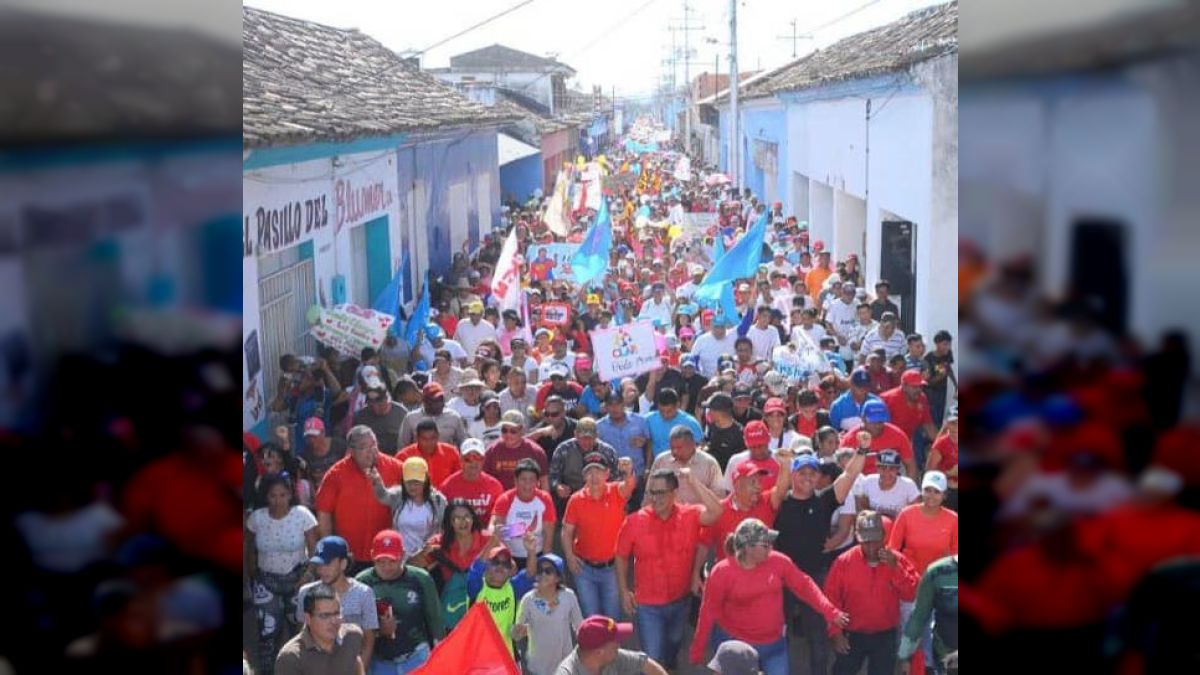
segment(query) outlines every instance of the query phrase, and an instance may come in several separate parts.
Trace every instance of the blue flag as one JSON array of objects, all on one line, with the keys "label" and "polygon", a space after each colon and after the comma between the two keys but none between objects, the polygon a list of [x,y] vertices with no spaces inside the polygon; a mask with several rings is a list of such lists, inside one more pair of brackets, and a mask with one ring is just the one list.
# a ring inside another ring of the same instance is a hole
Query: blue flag
[{"label": "blue flag", "polygon": [[403,318],[399,299],[403,296],[403,279],[405,272],[407,253],[405,251],[401,264],[393,277],[375,300],[371,308],[375,311],[395,317],[389,329],[389,333],[395,335]]},{"label": "blue flag", "polygon": [[424,328],[429,321],[430,309],[430,296],[428,278],[428,272],[427,272],[421,296],[406,327],[405,336],[405,340],[414,350],[417,346],[416,341],[418,331]]},{"label": "blue flag", "polygon": [[602,275],[608,266],[612,244],[612,226],[606,198],[602,197],[599,211],[595,220],[577,251],[571,259],[571,265],[576,283],[583,285]]},{"label": "blue flag", "polygon": [[767,226],[768,212],[764,211],[760,218],[734,246],[717,260],[696,291],[696,297],[714,299],[720,297],[723,288],[731,286],[738,279],[754,277],[757,273],[761,258],[761,252]]}]

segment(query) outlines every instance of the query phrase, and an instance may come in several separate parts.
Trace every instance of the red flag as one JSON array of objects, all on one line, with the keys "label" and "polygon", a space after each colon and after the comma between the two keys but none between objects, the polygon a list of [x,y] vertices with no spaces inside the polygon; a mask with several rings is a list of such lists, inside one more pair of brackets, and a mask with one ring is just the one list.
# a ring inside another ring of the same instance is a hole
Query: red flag
[{"label": "red flag", "polygon": [[492,618],[485,602],[479,602],[474,605],[447,637],[432,650],[429,660],[411,673],[415,675],[431,675],[449,673],[468,675],[522,675]]}]

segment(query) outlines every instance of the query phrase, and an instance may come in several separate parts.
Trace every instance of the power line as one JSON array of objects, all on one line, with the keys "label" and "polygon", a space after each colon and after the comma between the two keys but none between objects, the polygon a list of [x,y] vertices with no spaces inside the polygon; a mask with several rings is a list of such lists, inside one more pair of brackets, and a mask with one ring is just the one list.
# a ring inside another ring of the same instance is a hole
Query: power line
[{"label": "power line", "polygon": [[[425,53],[492,22],[536,1],[537,0],[522,0],[522,1],[455,34],[438,41],[427,47],[414,53],[418,54]],[[322,102],[348,91],[354,86],[368,80],[373,79],[404,65],[403,59],[357,78],[353,78],[325,96],[319,98],[314,102]]]},{"label": "power line", "polygon": [[870,0],[870,1],[856,8],[851,10],[840,16],[834,19],[814,28],[808,29],[807,33],[811,34],[829,27],[861,11],[882,1],[883,0]]},{"label": "power line", "polygon": [[[616,22],[609,26],[592,40],[560,61],[565,62],[580,55],[598,43],[609,34],[620,27],[653,4],[659,0],[646,0],[648,1],[639,6],[630,13]],[[518,89],[513,91],[522,92],[531,87],[552,73],[547,72]]]}]

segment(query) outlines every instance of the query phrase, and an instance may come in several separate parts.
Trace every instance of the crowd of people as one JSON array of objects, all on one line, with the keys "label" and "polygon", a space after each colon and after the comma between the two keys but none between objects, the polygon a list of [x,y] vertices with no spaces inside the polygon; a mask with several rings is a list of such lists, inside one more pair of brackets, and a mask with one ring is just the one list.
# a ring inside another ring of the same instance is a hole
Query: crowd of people
[{"label": "crowd of people", "polygon": [[[438,662],[436,649],[474,604],[485,603],[515,662],[527,673],[661,673],[703,663],[718,673],[855,673],[957,669],[958,436],[953,338],[950,330],[906,334],[886,279],[867,280],[856,254],[834,251],[781,207],[730,187],[716,171],[691,169],[678,151],[615,152],[588,165],[599,173],[613,232],[606,272],[583,285],[542,246],[582,243],[599,214],[576,196],[584,170],[570,168],[566,235],[545,222],[559,195],[505,205],[505,224],[431,286],[431,311],[412,345],[399,334],[353,358],[330,350],[282,358],[269,438],[244,441],[245,570],[258,636],[245,650],[254,673],[403,673]],[[593,331],[645,321],[657,332],[658,361],[649,372],[606,380],[595,355]],[[740,280],[718,301],[698,292],[716,259],[765,217],[767,228],[758,275]],[[493,287],[504,238],[518,242],[521,306],[502,307]]]}]

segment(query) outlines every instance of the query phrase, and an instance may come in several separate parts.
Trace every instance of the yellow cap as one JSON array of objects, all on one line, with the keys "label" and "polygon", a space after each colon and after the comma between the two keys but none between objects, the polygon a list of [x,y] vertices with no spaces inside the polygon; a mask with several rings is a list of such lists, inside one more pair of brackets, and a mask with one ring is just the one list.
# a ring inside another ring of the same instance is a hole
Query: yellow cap
[{"label": "yellow cap", "polygon": [[428,474],[428,464],[423,458],[417,457],[410,457],[403,462],[403,480],[408,481],[412,480],[419,481],[424,481]]}]

